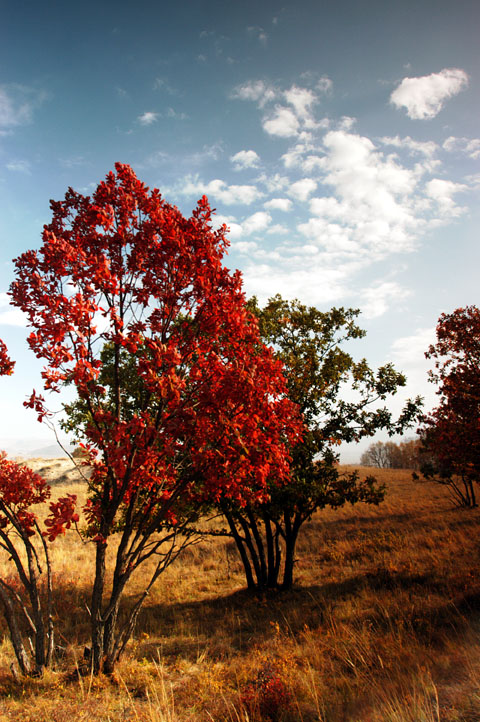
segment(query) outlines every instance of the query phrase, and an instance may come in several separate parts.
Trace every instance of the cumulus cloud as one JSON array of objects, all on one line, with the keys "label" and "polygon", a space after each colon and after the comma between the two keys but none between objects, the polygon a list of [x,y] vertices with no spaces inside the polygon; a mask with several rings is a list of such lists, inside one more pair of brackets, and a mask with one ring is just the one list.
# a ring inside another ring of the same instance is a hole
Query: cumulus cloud
[{"label": "cumulus cloud", "polygon": [[279,210],[287,212],[291,210],[292,206],[292,200],[285,198],[273,198],[265,203],[264,207],[270,210]]},{"label": "cumulus cloud", "polygon": [[284,190],[288,186],[290,182],[289,178],[278,173],[274,173],[276,174],[270,175],[263,174],[259,176],[258,181],[262,183],[267,189],[271,193],[277,193]]},{"label": "cumulus cloud", "polygon": [[468,85],[468,75],[464,70],[453,68],[420,77],[405,77],[391,95],[389,100],[398,108],[405,108],[409,117],[413,119],[426,119],[435,117],[440,111],[447,99],[457,94]]},{"label": "cumulus cloud", "polygon": [[249,254],[258,249],[257,243],[253,241],[236,241],[230,245],[233,252],[234,251],[244,255]]},{"label": "cumulus cloud", "polygon": [[185,195],[206,195],[215,198],[228,205],[240,204],[249,205],[263,196],[256,186],[252,185],[229,185],[224,181],[220,179],[216,179],[206,183],[197,179],[186,178],[178,190]]},{"label": "cumulus cloud", "polygon": [[393,304],[397,305],[411,295],[411,291],[403,287],[398,283],[389,281],[383,281],[375,284],[361,293],[361,307],[362,315],[369,319],[375,318],[379,317],[387,312]]},{"label": "cumulus cloud", "polygon": [[312,108],[318,100],[313,91],[311,90],[293,85],[290,89],[284,92],[285,99],[294,109],[297,117],[311,123],[312,122],[311,113]]},{"label": "cumulus cloud", "polygon": [[280,256],[280,262],[267,261],[263,263],[256,257],[254,262],[248,263],[244,268],[244,285],[247,295],[256,295],[261,303],[265,303],[268,299],[278,293],[287,299],[301,298],[304,303],[315,305],[329,304],[343,297],[346,291],[346,281],[350,270],[346,267],[340,268],[326,267],[321,260],[313,264],[305,265],[305,254],[302,253],[301,259],[290,260],[286,264]]},{"label": "cumulus cloud", "polygon": [[285,138],[295,136],[298,134],[300,123],[295,113],[289,108],[282,106],[276,106],[274,112],[263,120],[263,128],[268,134]]},{"label": "cumulus cloud", "polygon": [[385,137],[381,138],[381,143],[409,151],[412,155],[416,154],[428,157],[433,157],[438,149],[438,147],[436,143],[432,141],[417,141],[409,136],[402,138],[398,135],[394,137]]},{"label": "cumulus cloud", "polygon": [[297,167],[303,167],[305,163],[305,158],[308,153],[314,149],[314,145],[305,143],[297,143],[287,151],[287,153],[283,154],[281,158],[286,169],[291,169]]},{"label": "cumulus cloud", "polygon": [[300,180],[293,183],[288,190],[288,194],[293,198],[299,201],[306,201],[311,194],[317,187],[317,182],[310,178],[305,178]]},{"label": "cumulus cloud", "polygon": [[[218,203],[247,202],[252,205],[251,214],[226,221],[233,229],[231,250],[248,255],[247,264],[242,263],[247,291],[265,299],[277,292],[290,298],[297,296],[314,305],[333,302],[351,296],[357,275],[374,264],[395,254],[411,252],[416,249],[420,236],[436,224],[445,223],[463,211],[454,200],[465,187],[442,177],[439,147],[435,142],[410,136],[396,136],[374,139],[354,132],[354,118],[318,122],[314,114],[320,96],[311,77],[307,89],[296,84],[284,89],[259,81],[251,81],[235,89],[235,97],[255,102],[259,109],[261,123],[266,132],[280,139],[291,138],[290,147],[282,157],[284,173],[258,175],[251,186],[230,186],[218,179],[209,183],[192,182],[194,188],[213,196]],[[359,304],[370,318],[378,317],[394,305],[403,305],[410,292],[394,280],[384,278],[357,295]],[[255,164],[256,158],[246,149],[231,157],[233,164]],[[293,224],[275,224],[272,219],[273,211],[292,212]],[[468,149],[466,139],[449,139],[444,150]],[[475,153],[478,147],[472,142],[468,152]],[[255,203],[261,198],[263,202],[263,213]],[[262,241],[252,242],[257,232]],[[266,158],[262,158],[262,166],[268,167]]]},{"label": "cumulus cloud", "polygon": [[276,224],[272,226],[269,226],[266,232],[270,235],[284,235],[289,233],[289,229],[284,226],[280,224]]},{"label": "cumulus cloud", "polygon": [[464,209],[456,205],[453,195],[467,189],[466,185],[457,183],[443,179],[435,178],[426,183],[426,192],[428,196],[437,202],[439,210],[442,216],[456,217],[462,213]]},{"label": "cumulus cloud", "polygon": [[312,216],[309,220],[299,225],[298,229],[311,243],[331,253],[342,253],[346,256],[372,262],[392,253],[412,250],[418,233],[426,223],[416,209],[418,185],[418,175],[415,170],[404,167],[392,156],[386,156],[378,150],[369,138],[339,130],[327,132],[323,140],[325,153],[322,170],[322,184],[332,188],[333,194],[312,198],[309,205]]},{"label": "cumulus cloud", "polygon": [[272,221],[272,219],[269,213],[262,211],[260,211],[255,213],[249,217],[243,222],[242,227],[245,234],[249,235],[260,232],[264,230],[269,226]]},{"label": "cumulus cloud", "polygon": [[267,84],[261,80],[257,80],[255,81],[248,81],[245,83],[236,87],[231,96],[233,99],[248,100],[258,102],[260,108],[262,107],[267,103],[275,99],[277,95],[277,93],[273,86]]},{"label": "cumulus cloud", "polygon": [[155,112],[148,111],[137,117],[137,119],[140,124],[144,126],[148,126],[154,123],[158,120],[159,114]]},{"label": "cumulus cloud", "polygon": [[236,218],[232,216],[228,216],[217,214],[213,218],[213,227],[217,229],[223,225],[227,225],[227,236],[231,241],[240,238],[243,234],[243,229],[241,225],[236,222]]},{"label": "cumulus cloud", "polygon": [[464,137],[458,138],[459,137],[450,136],[442,145],[443,149],[449,152],[460,151],[476,161],[480,157],[480,138],[469,139]]},{"label": "cumulus cloud", "polygon": [[258,167],[260,159],[258,155],[255,151],[251,150],[242,150],[230,157],[230,159],[234,165],[234,170],[241,170],[250,168],[254,168]]},{"label": "cumulus cloud", "polygon": [[[308,136],[312,130],[325,127],[326,119],[317,122],[313,115],[313,108],[319,101],[318,92],[326,92],[331,86],[331,81],[325,76],[318,81],[315,89],[294,84],[289,88],[283,91],[261,80],[249,81],[235,88],[231,96],[232,98],[257,102],[259,108],[264,109],[262,124],[265,131],[271,135],[285,138],[297,136],[302,138]],[[272,101],[277,101],[276,107],[271,108]],[[283,104],[278,103],[282,100]],[[269,108],[265,107],[270,104]]]},{"label": "cumulus cloud", "polygon": [[356,118],[348,116],[342,116],[342,117],[338,123],[338,129],[348,131],[352,129],[356,122]]}]

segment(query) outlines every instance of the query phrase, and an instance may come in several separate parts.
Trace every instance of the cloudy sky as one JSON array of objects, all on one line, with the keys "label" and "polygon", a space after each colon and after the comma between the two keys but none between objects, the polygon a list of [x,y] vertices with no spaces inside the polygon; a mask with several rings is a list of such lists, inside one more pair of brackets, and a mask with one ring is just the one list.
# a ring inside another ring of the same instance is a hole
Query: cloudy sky
[{"label": "cloudy sky", "polygon": [[[1,23],[0,38],[0,333],[18,364],[14,377],[0,379],[4,409],[0,419],[0,446],[8,447],[11,439],[52,438],[20,404],[38,382],[39,364],[26,349],[24,320],[8,304],[6,293],[12,278],[12,257],[39,245],[42,225],[50,219],[49,199],[61,199],[69,185],[88,194],[117,161],[131,164],[139,177],[189,214],[201,194],[207,194],[219,217],[230,229],[229,267],[242,269],[247,295],[255,294],[263,301],[277,292],[327,311],[334,304],[358,308],[368,336],[351,350],[376,365],[392,361],[409,376],[407,395],[424,394],[428,406],[435,402],[434,390],[426,381],[427,364],[423,358],[440,313],[478,302],[480,153],[479,110],[480,54],[478,49],[479,5],[475,0],[403,0],[349,0],[245,1],[186,0],[171,4],[142,0],[135,3],[103,1],[75,3],[0,0]],[[401,407],[400,394],[393,407]]]}]

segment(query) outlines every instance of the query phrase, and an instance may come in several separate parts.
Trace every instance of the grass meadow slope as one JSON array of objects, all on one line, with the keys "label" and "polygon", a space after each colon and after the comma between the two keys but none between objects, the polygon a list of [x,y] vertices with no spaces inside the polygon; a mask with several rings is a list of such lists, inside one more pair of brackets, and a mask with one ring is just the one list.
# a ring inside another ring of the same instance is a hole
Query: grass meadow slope
[{"label": "grass meadow slope", "polygon": [[[72,533],[53,546],[59,651],[54,667],[40,680],[16,681],[10,669],[13,655],[2,618],[0,654],[0,720],[66,722],[75,721],[214,722],[297,722],[477,722],[480,718],[480,510],[454,510],[442,487],[412,481],[410,471],[379,470],[378,474],[388,488],[386,501],[376,508],[363,505],[318,513],[305,527],[298,549],[294,590],[256,598],[245,593],[242,569],[231,541],[218,538],[190,547],[163,575],[146,602],[133,638],[113,680],[75,674],[88,639],[88,609],[94,549]],[[85,499],[85,490],[66,460],[38,460],[31,465],[46,476],[59,496],[68,491]],[[129,591],[132,602],[143,581],[138,577]],[[8,559],[1,559],[1,574],[9,574]]]}]

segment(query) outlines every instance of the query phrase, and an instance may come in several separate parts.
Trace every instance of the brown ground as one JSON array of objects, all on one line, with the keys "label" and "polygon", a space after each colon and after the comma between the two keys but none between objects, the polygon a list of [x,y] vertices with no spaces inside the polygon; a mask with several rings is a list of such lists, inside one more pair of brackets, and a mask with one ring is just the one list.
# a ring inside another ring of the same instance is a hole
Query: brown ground
[{"label": "brown ground", "polygon": [[[242,570],[230,541],[217,538],[188,549],[180,560],[163,574],[145,606],[132,641],[115,680],[83,678],[73,680],[71,673],[88,640],[88,611],[93,548],[71,533],[54,545],[58,639],[65,652],[42,680],[15,683],[9,669],[13,656],[6,634],[0,648],[0,720],[65,722],[72,719],[99,722],[130,720],[150,722],[255,722],[269,719],[273,722],[476,722],[480,721],[480,510],[454,510],[443,489],[431,483],[414,483],[408,471],[382,471],[377,474],[388,484],[387,500],[377,508],[364,505],[320,512],[305,528],[298,552],[295,587],[291,592],[253,598],[245,593]],[[85,499],[85,486],[66,459],[27,461],[53,483],[55,494],[70,491]],[[141,590],[144,572],[136,576],[127,594],[127,604]],[[2,574],[10,570],[6,558],[0,565]]]}]

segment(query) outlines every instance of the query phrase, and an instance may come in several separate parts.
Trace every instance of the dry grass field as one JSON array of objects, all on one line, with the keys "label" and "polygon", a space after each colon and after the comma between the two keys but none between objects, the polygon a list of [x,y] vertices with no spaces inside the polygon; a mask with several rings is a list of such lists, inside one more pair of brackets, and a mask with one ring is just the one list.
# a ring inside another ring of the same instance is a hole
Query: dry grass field
[{"label": "dry grass field", "polygon": [[[155,722],[257,722],[268,719],[274,722],[478,722],[480,715],[480,510],[454,510],[443,489],[433,484],[413,482],[409,471],[378,471],[388,490],[385,502],[377,508],[363,505],[318,513],[301,534],[294,590],[255,598],[245,592],[241,566],[230,541],[216,538],[187,549],[182,557],[162,575],[143,610],[134,636],[113,680],[72,674],[88,640],[88,609],[93,548],[71,533],[55,544],[57,640],[63,649],[51,670],[40,680],[15,681],[10,670],[13,655],[2,619],[0,654],[0,720],[24,721]],[[37,461],[31,464],[53,482],[55,493],[73,492],[84,496],[84,488],[65,460]],[[142,585],[139,577],[128,591],[132,600]],[[8,561],[2,558],[0,572],[8,574]]]}]

